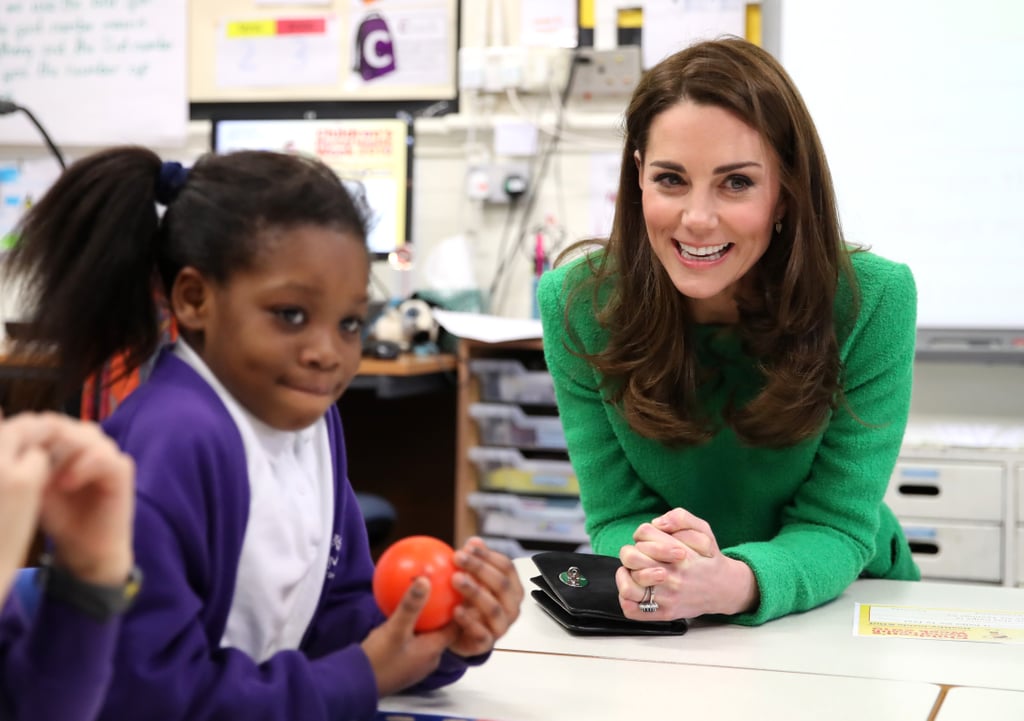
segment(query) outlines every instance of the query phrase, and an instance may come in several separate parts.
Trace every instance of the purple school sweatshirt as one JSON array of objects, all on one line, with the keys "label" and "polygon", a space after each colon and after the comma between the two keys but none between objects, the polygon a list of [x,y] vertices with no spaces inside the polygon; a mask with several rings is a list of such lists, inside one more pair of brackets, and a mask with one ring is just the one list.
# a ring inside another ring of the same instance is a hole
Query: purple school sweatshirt
[{"label": "purple school sweatshirt", "polygon": [[[304,721],[372,719],[378,700],[375,677],[359,644],[383,619],[371,590],[373,567],[363,519],[347,477],[343,432],[336,406],[326,414],[336,484],[332,546],[319,605],[298,649],[281,651],[259,665],[241,650],[220,647],[232,600],[249,509],[249,486],[243,442],[231,417],[213,390],[186,364],[165,351],[148,380],[104,423],[105,429],[137,463],[136,561],[144,573],[143,591],[123,619],[106,700],[98,718],[107,721],[195,721],[296,719]],[[415,688],[434,689],[460,678],[468,666],[466,660],[446,652],[438,669]],[[8,658],[6,671],[33,683],[20,654]],[[80,719],[62,712],[46,718]]]}]

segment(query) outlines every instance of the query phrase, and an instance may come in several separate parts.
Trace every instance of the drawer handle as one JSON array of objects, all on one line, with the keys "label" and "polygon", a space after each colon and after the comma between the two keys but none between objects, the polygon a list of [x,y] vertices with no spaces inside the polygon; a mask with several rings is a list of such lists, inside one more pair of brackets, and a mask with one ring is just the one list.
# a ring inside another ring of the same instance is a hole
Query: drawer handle
[{"label": "drawer handle", "polygon": [[936,543],[924,541],[909,540],[908,542],[912,553],[918,554],[937,555],[939,552],[939,547]]},{"label": "drawer handle", "polygon": [[927,496],[938,496],[940,493],[940,488],[934,485],[914,484],[899,484],[898,489],[899,493],[906,495]]}]

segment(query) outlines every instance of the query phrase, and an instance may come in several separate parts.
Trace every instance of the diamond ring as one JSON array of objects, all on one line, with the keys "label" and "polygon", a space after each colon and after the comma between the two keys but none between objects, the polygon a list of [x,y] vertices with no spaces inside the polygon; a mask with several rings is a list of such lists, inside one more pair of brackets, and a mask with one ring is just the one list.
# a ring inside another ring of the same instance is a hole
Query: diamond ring
[{"label": "diamond ring", "polygon": [[645,613],[651,613],[655,612],[660,608],[654,598],[654,586],[648,586],[645,590],[645,594],[642,600],[638,604],[640,610]]}]

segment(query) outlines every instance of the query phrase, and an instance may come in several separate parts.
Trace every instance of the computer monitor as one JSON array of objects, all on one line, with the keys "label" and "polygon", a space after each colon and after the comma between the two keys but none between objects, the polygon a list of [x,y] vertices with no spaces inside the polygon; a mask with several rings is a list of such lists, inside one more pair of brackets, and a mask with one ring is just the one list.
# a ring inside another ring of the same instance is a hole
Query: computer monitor
[{"label": "computer monitor", "polygon": [[263,150],[299,153],[317,157],[334,170],[350,190],[363,195],[370,209],[368,224],[368,246],[374,258],[386,258],[410,242],[411,192],[412,177],[411,168],[413,142],[412,123],[400,118],[343,118],[333,119],[213,119],[213,150],[219,154],[240,150]]}]

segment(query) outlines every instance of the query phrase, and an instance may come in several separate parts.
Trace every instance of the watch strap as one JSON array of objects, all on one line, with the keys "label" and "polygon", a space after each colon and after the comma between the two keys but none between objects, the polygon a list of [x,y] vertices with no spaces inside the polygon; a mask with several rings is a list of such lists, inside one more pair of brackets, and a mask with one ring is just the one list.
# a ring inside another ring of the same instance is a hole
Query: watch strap
[{"label": "watch strap", "polygon": [[38,585],[49,598],[61,601],[81,611],[88,616],[100,621],[106,621],[125,612],[130,606],[141,588],[142,575],[137,566],[133,566],[124,583],[116,585],[94,584],[79,579],[68,570],[54,563],[51,557],[45,557],[36,575]]}]

